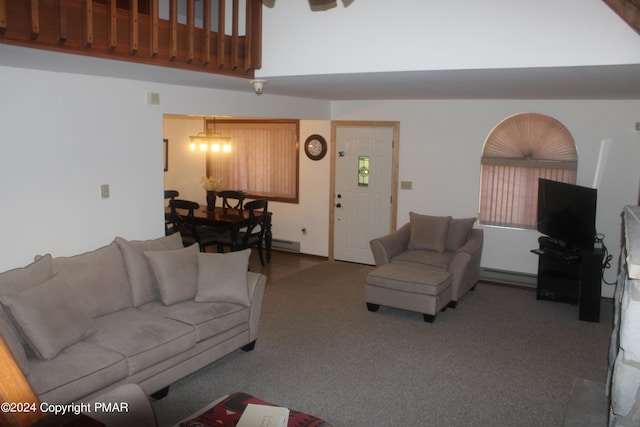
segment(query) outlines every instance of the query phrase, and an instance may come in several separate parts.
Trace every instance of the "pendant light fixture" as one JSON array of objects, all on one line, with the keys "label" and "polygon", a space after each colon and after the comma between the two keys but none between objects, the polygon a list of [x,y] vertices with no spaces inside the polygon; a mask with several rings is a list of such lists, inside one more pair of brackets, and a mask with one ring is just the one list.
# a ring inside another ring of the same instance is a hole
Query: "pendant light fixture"
[{"label": "pendant light fixture", "polygon": [[215,153],[220,152],[227,153],[231,153],[231,137],[223,136],[221,134],[216,132],[215,125],[215,115],[213,118],[213,132],[207,132],[207,121],[206,116],[203,117],[204,125],[204,131],[199,133],[195,136],[189,136],[190,144],[190,150],[194,151],[198,150],[204,152],[210,151]]}]

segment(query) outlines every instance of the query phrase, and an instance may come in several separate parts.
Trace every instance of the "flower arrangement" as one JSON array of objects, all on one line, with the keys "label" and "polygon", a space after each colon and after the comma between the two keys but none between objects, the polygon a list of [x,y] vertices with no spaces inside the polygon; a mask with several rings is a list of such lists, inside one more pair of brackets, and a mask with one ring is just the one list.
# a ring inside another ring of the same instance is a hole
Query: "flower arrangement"
[{"label": "flower arrangement", "polygon": [[209,177],[206,176],[202,177],[201,182],[203,188],[208,191],[215,191],[220,189],[222,185],[223,179],[221,178]]}]

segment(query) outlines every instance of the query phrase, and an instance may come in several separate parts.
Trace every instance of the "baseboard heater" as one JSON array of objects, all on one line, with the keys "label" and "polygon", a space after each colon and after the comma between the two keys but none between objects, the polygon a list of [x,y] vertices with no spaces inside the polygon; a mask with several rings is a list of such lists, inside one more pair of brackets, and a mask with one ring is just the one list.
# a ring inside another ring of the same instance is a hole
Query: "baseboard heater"
[{"label": "baseboard heater", "polygon": [[480,280],[491,282],[501,283],[520,286],[536,288],[537,286],[537,275],[519,272],[518,272],[487,268],[481,268],[480,273]]},{"label": "baseboard heater", "polygon": [[300,253],[300,241],[293,241],[277,239],[273,239],[272,242],[271,249],[276,250],[289,252],[296,253]]}]

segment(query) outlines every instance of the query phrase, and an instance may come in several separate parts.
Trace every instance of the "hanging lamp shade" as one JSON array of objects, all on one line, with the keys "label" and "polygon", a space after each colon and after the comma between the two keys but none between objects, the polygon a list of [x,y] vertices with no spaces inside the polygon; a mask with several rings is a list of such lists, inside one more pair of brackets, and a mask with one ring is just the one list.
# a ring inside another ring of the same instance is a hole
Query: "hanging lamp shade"
[{"label": "hanging lamp shade", "polygon": [[204,119],[204,131],[197,134],[197,135],[189,137],[190,143],[190,150],[194,151],[198,150],[204,152],[210,151],[216,153],[220,152],[229,153],[232,151],[231,146],[231,138],[220,134],[215,131],[215,116],[213,120],[214,126],[212,133],[207,131],[206,122],[206,116]]}]

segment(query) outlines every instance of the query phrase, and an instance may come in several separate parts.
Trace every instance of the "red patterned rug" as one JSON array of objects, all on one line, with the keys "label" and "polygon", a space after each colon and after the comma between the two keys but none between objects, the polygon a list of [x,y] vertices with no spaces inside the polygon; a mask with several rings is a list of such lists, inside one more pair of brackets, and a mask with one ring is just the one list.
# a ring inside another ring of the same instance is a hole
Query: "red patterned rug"
[{"label": "red patterned rug", "polygon": [[[191,420],[180,423],[180,427],[235,427],[248,403],[272,406],[277,406],[254,397],[245,393],[238,392],[231,395],[210,409]],[[287,427],[333,427],[329,423],[314,416],[293,410],[290,411]]]}]

